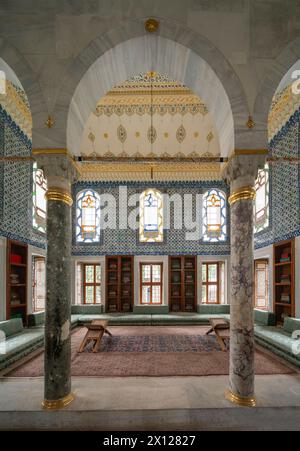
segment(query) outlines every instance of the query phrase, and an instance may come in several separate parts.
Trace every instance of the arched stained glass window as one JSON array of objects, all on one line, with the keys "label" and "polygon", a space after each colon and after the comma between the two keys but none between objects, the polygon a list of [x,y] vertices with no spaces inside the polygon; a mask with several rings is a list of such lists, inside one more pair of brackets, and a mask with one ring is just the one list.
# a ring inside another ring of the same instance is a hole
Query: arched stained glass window
[{"label": "arched stained glass window", "polygon": [[163,206],[162,197],[161,193],[157,190],[153,189],[148,189],[141,194],[140,199],[140,219],[139,236],[140,242],[163,242]]},{"label": "arched stained glass window", "polygon": [[221,191],[216,189],[211,189],[203,195],[203,240],[205,241],[212,242],[225,241],[227,232],[226,217],[226,198],[225,194]]},{"label": "arched stained glass window", "polygon": [[76,204],[76,241],[84,243],[92,243],[100,241],[100,197],[97,193],[92,190],[85,190],[77,193]]},{"label": "arched stained glass window", "polygon": [[44,179],[44,174],[42,170],[37,168],[37,163],[34,163],[33,166],[33,227],[40,232],[45,233],[46,231],[46,221],[47,215],[46,211],[47,205],[45,196],[47,189],[47,182],[45,178]]},{"label": "arched stained glass window", "polygon": [[258,176],[255,183],[256,196],[255,200],[254,211],[254,224],[256,233],[263,230],[269,226],[269,168],[267,163],[264,168],[258,171]]}]

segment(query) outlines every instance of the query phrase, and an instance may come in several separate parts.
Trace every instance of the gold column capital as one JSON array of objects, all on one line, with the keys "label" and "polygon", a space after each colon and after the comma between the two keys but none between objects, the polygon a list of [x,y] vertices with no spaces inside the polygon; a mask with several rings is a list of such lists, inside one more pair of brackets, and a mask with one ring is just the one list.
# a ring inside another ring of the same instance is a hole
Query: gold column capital
[{"label": "gold column capital", "polygon": [[69,206],[71,207],[73,203],[72,197],[71,196],[69,192],[59,187],[52,187],[47,190],[47,191],[45,195],[46,199],[49,200],[60,201],[65,203]]},{"label": "gold column capital", "polygon": [[255,189],[251,186],[246,186],[238,189],[233,192],[228,199],[230,206],[234,204],[236,202],[240,200],[247,200],[251,199],[251,200],[255,199],[256,193]]},{"label": "gold column capital", "polygon": [[56,410],[61,409],[69,405],[75,398],[75,397],[73,393],[70,393],[70,394],[66,396],[63,398],[56,400],[47,400],[45,399],[42,403],[42,405],[43,409],[48,410]]},{"label": "gold column capital", "polygon": [[236,394],[235,394],[230,390],[226,390],[225,394],[225,398],[231,402],[238,405],[242,407],[256,407],[257,403],[257,401],[255,397],[242,397]]}]

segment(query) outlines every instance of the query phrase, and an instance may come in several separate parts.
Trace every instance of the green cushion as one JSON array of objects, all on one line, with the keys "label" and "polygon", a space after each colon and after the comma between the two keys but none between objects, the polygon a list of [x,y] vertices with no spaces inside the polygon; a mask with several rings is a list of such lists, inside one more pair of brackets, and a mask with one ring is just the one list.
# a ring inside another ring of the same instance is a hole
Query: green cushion
[{"label": "green cushion", "polygon": [[204,304],[200,304],[202,305],[198,305],[197,309],[198,313],[207,315],[212,314],[230,314],[230,305],[228,304],[218,304],[214,305]]},{"label": "green cushion", "polygon": [[276,315],[273,313],[268,311],[256,309],[254,309],[254,319],[255,323],[262,325],[269,326],[275,326],[276,324]]},{"label": "green cushion", "polygon": [[43,311],[44,312],[39,312],[33,313],[28,315],[28,326],[30,327],[34,327],[43,325],[45,322],[45,312]]},{"label": "green cushion", "polygon": [[84,315],[87,314],[99,314],[103,313],[103,306],[101,305],[72,305],[71,310],[72,314]]},{"label": "green cushion", "polygon": [[255,337],[260,339],[261,341],[266,342],[276,353],[276,350],[280,350],[289,355],[294,355],[294,357],[300,360],[300,356],[295,356],[293,350],[293,345],[295,344],[295,340],[291,338],[289,334],[282,329],[277,327],[268,326],[264,326],[257,325],[255,328]]},{"label": "green cushion", "polygon": [[169,307],[167,306],[156,306],[140,305],[138,306],[134,306],[133,309],[133,313],[136,314],[155,314],[168,314],[169,312]]},{"label": "green cushion", "polygon": [[286,333],[291,334],[296,331],[300,331],[300,319],[292,318],[285,318],[283,328]]},{"label": "green cushion", "polygon": [[0,322],[0,330],[4,332],[6,336],[7,337],[11,337],[9,336],[15,335],[23,331],[23,323],[21,318],[14,318],[16,319],[11,319],[6,321]]}]

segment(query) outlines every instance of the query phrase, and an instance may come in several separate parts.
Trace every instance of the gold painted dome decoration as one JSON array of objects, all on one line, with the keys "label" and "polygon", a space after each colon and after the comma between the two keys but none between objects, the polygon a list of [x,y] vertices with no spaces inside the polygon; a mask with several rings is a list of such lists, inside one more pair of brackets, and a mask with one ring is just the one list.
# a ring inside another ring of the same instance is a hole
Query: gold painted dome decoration
[{"label": "gold painted dome decoration", "polygon": [[81,145],[81,156],[88,156],[96,155],[102,159],[108,157],[134,159],[139,155],[139,159],[148,158],[178,158],[179,154],[181,159],[188,158],[201,157],[206,154],[216,157],[220,155],[218,135],[211,116],[204,102],[190,89],[165,75],[152,71],[145,74],[136,75],[112,89],[98,101],[86,124]]}]

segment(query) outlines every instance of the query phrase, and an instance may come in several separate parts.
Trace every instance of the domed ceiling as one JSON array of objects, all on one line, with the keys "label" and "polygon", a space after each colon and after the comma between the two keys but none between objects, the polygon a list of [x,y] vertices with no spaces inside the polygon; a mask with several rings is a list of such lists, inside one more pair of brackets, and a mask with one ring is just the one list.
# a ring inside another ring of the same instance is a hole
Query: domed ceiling
[{"label": "domed ceiling", "polygon": [[181,85],[166,76],[153,72],[134,77],[108,92],[105,97],[100,99],[86,124],[81,145],[81,156],[95,156],[109,160],[113,159],[124,160],[152,158],[157,159],[188,159],[200,157],[218,157],[220,153],[218,137],[210,114],[206,106],[201,99],[185,86]]}]

